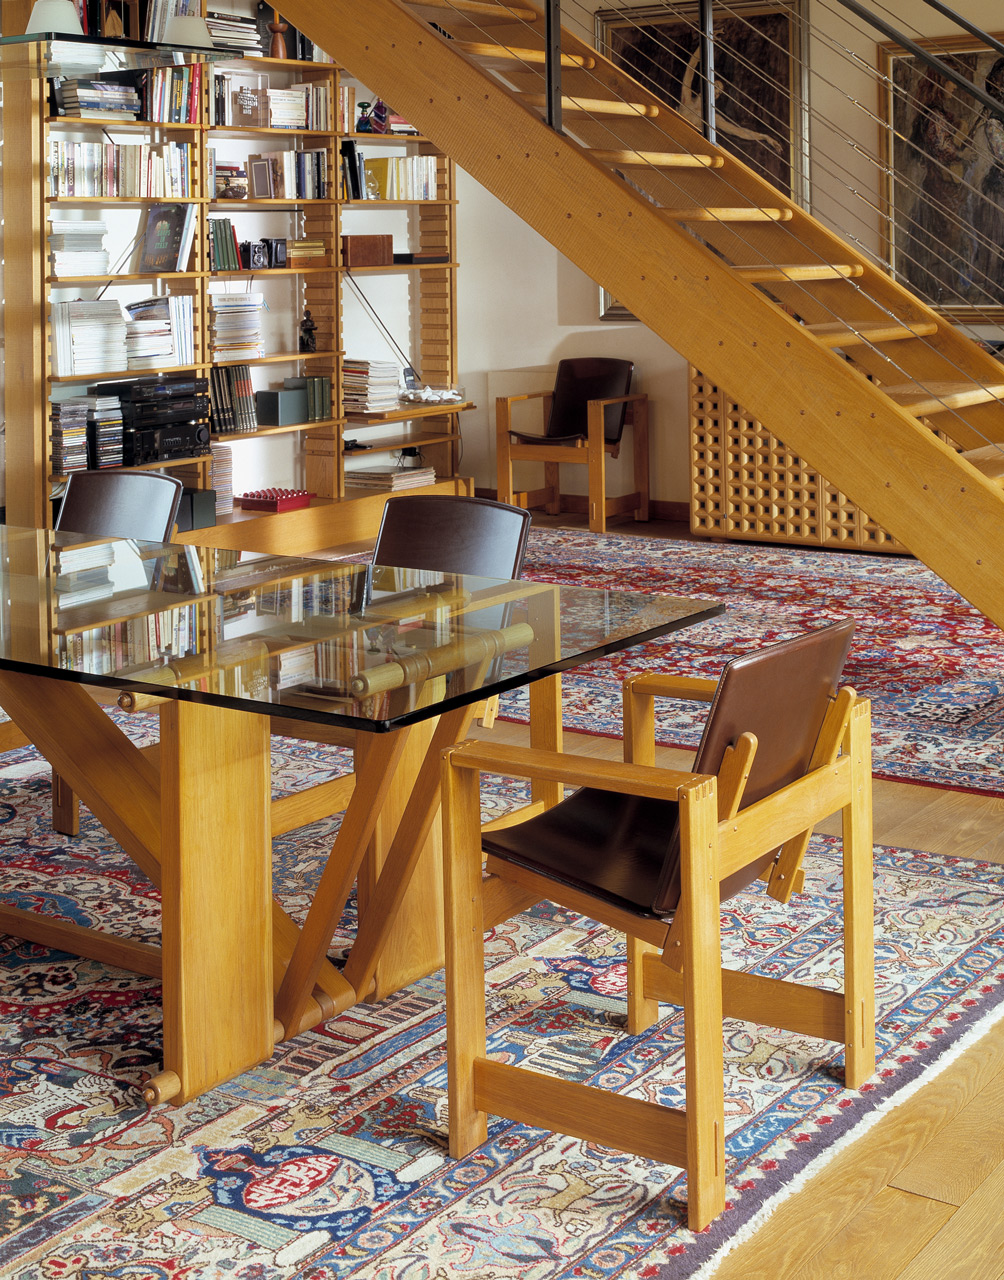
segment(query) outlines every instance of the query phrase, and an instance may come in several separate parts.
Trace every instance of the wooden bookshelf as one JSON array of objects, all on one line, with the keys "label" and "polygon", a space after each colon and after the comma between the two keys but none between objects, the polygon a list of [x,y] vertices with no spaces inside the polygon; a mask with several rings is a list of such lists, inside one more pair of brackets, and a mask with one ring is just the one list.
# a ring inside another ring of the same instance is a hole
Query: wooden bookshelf
[{"label": "wooden bookshelf", "polygon": [[[49,411],[51,400],[85,392],[89,386],[150,373],[142,369],[53,374],[50,364],[50,302],[58,298],[137,297],[136,291],[187,293],[194,300],[194,361],[167,370],[207,378],[214,365],[250,364],[254,391],[281,388],[285,377],[324,375],[331,377],[332,413],[328,419],[240,432],[212,432],[213,441],[237,447],[256,439],[299,435],[301,486],[318,495],[310,510],[275,514],[237,512],[184,540],[232,547],[242,545],[304,551],[373,535],[386,494],[360,496],[346,492],[341,364],[352,345],[344,332],[341,239],[350,210],[353,234],[367,213],[378,231],[383,210],[406,210],[410,229],[402,250],[434,252],[447,258],[442,263],[403,263],[359,270],[357,274],[400,274],[409,280],[418,348],[410,354],[423,384],[445,386],[456,380],[456,200],[454,166],[419,135],[359,133],[351,120],[339,129],[339,98],[344,76],[336,64],[252,57],[234,63],[204,63],[195,121],[164,121],[70,117],[51,114],[46,81],[21,75],[4,82],[4,142],[24,163],[4,166],[0,178],[5,215],[6,377],[4,400],[7,437],[7,519],[13,524],[45,526],[51,523],[50,487],[64,478],[52,464]],[[157,203],[189,204],[195,207],[196,235],[187,270],[150,273],[131,271],[56,276],[47,264],[48,219],[60,210],[133,209],[141,231],[146,209]],[[53,139],[135,145],[142,142],[187,144],[189,165],[186,196],[50,195],[47,177],[49,145]],[[268,77],[272,88],[303,81],[326,88],[330,129],[215,124],[212,118],[213,75],[226,67]],[[328,191],[324,198],[221,199],[208,185],[209,148],[228,158],[276,150],[324,150]],[[435,156],[436,191],[432,200],[349,200],[343,196],[340,143],[351,138],[363,148],[394,148],[409,156]],[[276,342],[274,324],[263,355],[251,360],[212,360],[209,297],[228,283],[262,290],[273,308],[284,309],[289,338]],[[366,441],[366,454],[405,448],[434,449],[438,483],[430,491],[471,492],[471,484],[455,475],[459,451],[458,406],[436,406],[433,415],[416,405],[413,412],[365,420],[365,425],[429,418],[415,431],[395,431],[391,440]],[[240,239],[271,234],[277,218],[287,219],[287,266],[257,269],[209,268],[209,218],[230,217]],[[143,468],[186,468],[185,482],[211,487],[209,458],[200,456],[143,464]],[[32,0],[11,0],[4,12],[4,30],[23,30]],[[316,351],[298,351],[298,326],[306,309],[315,321]],[[320,239],[325,250],[322,256],[294,256],[294,242]],[[352,510],[343,521],[330,511],[340,503]]]}]

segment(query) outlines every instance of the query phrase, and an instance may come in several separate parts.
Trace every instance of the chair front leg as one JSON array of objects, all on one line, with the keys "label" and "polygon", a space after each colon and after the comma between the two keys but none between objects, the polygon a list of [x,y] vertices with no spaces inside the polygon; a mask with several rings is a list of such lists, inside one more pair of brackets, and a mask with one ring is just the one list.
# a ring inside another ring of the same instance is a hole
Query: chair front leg
[{"label": "chair front leg", "polygon": [[514,501],[513,476],[511,452],[511,406],[505,398],[499,397],[496,402],[496,439],[497,495],[498,501],[512,505]]},{"label": "chair front leg", "polygon": [[606,533],[606,498],[605,485],[606,457],[604,427],[604,408],[602,402],[592,401],[588,404],[587,427],[589,530],[596,533]]},{"label": "chair front leg", "polygon": [[845,1085],[856,1089],[875,1072],[875,1060],[872,786],[870,723],[870,702],[861,699],[851,713],[845,747],[851,759],[851,799],[842,813],[843,825],[845,1051]]},{"label": "chair front leg", "polygon": [[720,899],[718,864],[718,812],[717,789],[713,778],[683,788],[680,800],[681,848],[681,894],[677,913],[682,914],[685,943],[683,982],[685,1018],[685,1065],[687,1136],[688,1224],[692,1230],[700,1230],[724,1210],[725,1201],[724,1102],[724,1073]]},{"label": "chair front leg", "polygon": [[646,954],[658,954],[660,948],[629,935],[626,940],[627,956],[627,1026],[630,1035],[639,1035],[659,1021],[659,999],[646,996],[644,988],[644,958]]},{"label": "chair front leg", "polygon": [[486,1019],[480,811],[480,774],[475,770],[453,768],[450,762],[451,750],[444,753],[442,772],[442,802],[446,951],[446,1006],[449,1130],[449,1153],[459,1159],[487,1140],[487,1115],[476,1104],[474,1077],[477,1060],[486,1058]]}]

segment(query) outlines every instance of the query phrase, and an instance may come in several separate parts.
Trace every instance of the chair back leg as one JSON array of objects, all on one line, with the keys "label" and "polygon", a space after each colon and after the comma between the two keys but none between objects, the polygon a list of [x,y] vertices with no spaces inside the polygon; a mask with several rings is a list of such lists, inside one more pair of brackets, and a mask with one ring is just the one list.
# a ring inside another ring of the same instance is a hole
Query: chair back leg
[{"label": "chair back leg", "polygon": [[648,429],[648,398],[642,398],[631,404],[632,422],[634,486],[639,496],[638,505],[634,512],[634,520],[639,521],[649,521],[650,482],[649,434]]}]

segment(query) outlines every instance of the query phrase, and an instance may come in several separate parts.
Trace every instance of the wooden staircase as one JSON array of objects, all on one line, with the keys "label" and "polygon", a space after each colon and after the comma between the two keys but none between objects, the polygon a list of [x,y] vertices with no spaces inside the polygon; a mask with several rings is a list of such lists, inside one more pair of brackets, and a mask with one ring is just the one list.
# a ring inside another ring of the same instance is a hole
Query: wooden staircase
[{"label": "wooden staircase", "polygon": [[1004,625],[1004,414],[1004,367],[844,241],[733,157],[711,145],[674,111],[572,34],[563,32],[563,135],[543,123],[544,18],[530,5],[510,7],[481,0],[401,3],[397,0],[285,0],[283,14],[410,120],[467,171],[713,381],[722,385],[767,427],[999,625]]}]

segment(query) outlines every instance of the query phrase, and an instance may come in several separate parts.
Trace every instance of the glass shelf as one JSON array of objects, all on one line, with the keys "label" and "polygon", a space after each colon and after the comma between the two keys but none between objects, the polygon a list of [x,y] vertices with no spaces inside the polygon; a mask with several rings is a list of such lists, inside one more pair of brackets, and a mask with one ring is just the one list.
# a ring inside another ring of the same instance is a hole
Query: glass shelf
[{"label": "glass shelf", "polygon": [[56,78],[99,78],[104,75],[148,68],[166,67],[222,60],[232,61],[243,57],[243,51],[231,48],[177,47],[123,39],[97,41],[88,37],[53,33],[0,37],[0,78],[5,81]]}]

